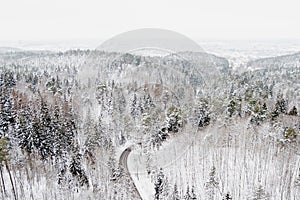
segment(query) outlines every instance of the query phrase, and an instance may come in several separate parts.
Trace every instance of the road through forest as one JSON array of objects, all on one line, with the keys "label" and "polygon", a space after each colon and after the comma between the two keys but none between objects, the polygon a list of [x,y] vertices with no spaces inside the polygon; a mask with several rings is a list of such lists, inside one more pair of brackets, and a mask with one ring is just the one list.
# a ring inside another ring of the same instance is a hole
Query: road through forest
[{"label": "road through forest", "polygon": [[142,198],[133,180],[128,168],[128,157],[131,152],[131,148],[129,147],[125,149],[122,153],[119,160],[119,164],[121,168],[123,168],[125,173],[127,173],[134,186],[134,187],[139,198],[140,199],[142,200]]}]

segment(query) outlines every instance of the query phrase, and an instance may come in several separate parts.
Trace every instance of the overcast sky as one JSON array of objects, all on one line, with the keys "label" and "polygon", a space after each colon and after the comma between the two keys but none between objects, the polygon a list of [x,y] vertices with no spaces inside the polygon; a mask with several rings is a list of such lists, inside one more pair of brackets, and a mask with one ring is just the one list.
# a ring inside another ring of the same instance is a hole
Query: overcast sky
[{"label": "overcast sky", "polygon": [[163,28],[173,30],[186,35],[194,39],[274,39],[278,38],[283,39],[300,39],[300,9],[299,0],[251,0],[247,1],[239,0],[186,0],[184,1],[174,0],[86,0],[82,1],[68,0],[0,0],[0,40],[30,40],[92,38],[105,39],[122,32],[140,28]]}]

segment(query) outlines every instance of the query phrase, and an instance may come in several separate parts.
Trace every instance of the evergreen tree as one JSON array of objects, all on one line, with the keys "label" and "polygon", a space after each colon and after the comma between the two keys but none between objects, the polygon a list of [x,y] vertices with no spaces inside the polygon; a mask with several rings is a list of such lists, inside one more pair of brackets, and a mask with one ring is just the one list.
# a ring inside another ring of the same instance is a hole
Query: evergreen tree
[{"label": "evergreen tree", "polygon": [[110,179],[111,181],[115,181],[122,175],[121,173],[121,169],[120,169],[115,157],[116,157],[114,148],[112,147],[109,153],[108,166],[110,174]]},{"label": "evergreen tree", "polygon": [[236,110],[236,103],[232,98],[229,102],[228,106],[227,104],[227,110],[226,108],[227,115],[228,117],[232,117],[234,113]]},{"label": "evergreen tree", "polygon": [[197,198],[197,197],[195,193],[195,189],[193,185],[190,193],[190,196],[191,200],[196,200]]},{"label": "evergreen tree", "polygon": [[49,157],[54,155],[54,140],[51,124],[51,119],[50,112],[48,106],[45,101],[41,100],[39,116],[35,116],[33,124],[34,138],[34,144],[38,150],[43,160]]},{"label": "evergreen tree", "polygon": [[190,191],[189,186],[188,184],[186,191],[186,193],[184,197],[185,200],[196,200],[197,198],[197,197],[194,190],[194,186],[193,185],[191,190]]},{"label": "evergreen tree", "polygon": [[173,191],[172,196],[172,200],[180,200],[180,196],[178,190],[177,185],[175,182]]},{"label": "evergreen tree", "polygon": [[147,94],[143,96],[143,109],[147,111],[148,111],[155,106],[152,99],[150,94],[148,92]]},{"label": "evergreen tree", "polygon": [[182,111],[178,108],[174,106],[173,106],[168,109],[166,120],[166,127],[168,132],[174,132],[174,133],[178,132],[181,127],[183,127],[183,120]]},{"label": "evergreen tree", "polygon": [[130,112],[132,116],[134,119],[139,115],[138,102],[137,96],[135,92],[133,95],[133,98],[131,103]]},{"label": "evergreen tree", "polygon": [[196,114],[195,118],[197,126],[200,127],[204,127],[208,125],[209,125],[210,121],[209,111],[209,108],[207,100],[203,99],[201,99],[198,103],[195,113]]},{"label": "evergreen tree", "polygon": [[281,97],[277,99],[275,106],[275,108],[273,112],[276,112],[274,113],[275,115],[276,118],[279,114],[286,114],[287,112],[287,104],[284,98],[282,97]]},{"label": "evergreen tree", "polygon": [[215,197],[215,189],[217,189],[219,184],[216,178],[216,168],[213,166],[211,169],[210,173],[209,174],[209,178],[207,182],[205,184],[206,193],[207,199],[214,199]]},{"label": "evergreen tree", "polygon": [[84,135],[87,136],[87,141],[86,139],[85,145],[88,149],[92,150],[99,143],[95,130],[95,126],[93,118],[92,120],[91,112],[90,107],[87,112],[86,117],[84,121],[83,132]]},{"label": "evergreen tree", "polygon": [[16,119],[15,132],[15,136],[18,140],[19,146],[28,153],[30,154],[33,152],[34,144],[34,139],[35,139],[33,127],[33,123],[32,118],[34,118],[33,114],[30,110],[29,106],[27,105],[21,105],[21,107],[19,110],[19,112]]},{"label": "evergreen tree", "polygon": [[253,197],[251,197],[251,200],[268,200],[269,198],[269,196],[265,191],[262,185],[257,186],[259,187],[254,191]]},{"label": "evergreen tree", "polygon": [[223,200],[232,200],[232,198],[230,194],[229,193],[225,193],[227,194],[223,197]]},{"label": "evergreen tree", "polygon": [[295,142],[297,138],[298,135],[294,128],[290,127],[289,128],[285,128],[284,133],[283,135],[286,140],[290,142]]},{"label": "evergreen tree", "polygon": [[65,97],[64,96],[64,100],[59,101],[55,102],[54,109],[51,119],[52,133],[54,137],[54,147],[55,155],[57,156],[61,156],[65,155],[70,152],[71,152],[74,147],[74,139],[77,134],[77,129],[75,121],[75,117],[72,112],[72,109]]},{"label": "evergreen tree", "polygon": [[273,120],[274,121],[279,115],[280,114],[278,109],[276,106],[275,108],[271,113],[271,120]]},{"label": "evergreen tree", "polygon": [[298,114],[297,108],[294,106],[293,107],[289,112],[288,114],[293,116],[297,116]]},{"label": "evergreen tree", "polygon": [[164,176],[163,171],[161,167],[160,170],[157,176],[157,178],[154,184],[155,186],[155,200],[159,200],[163,199],[162,192],[163,194],[165,183],[165,174]]},{"label": "evergreen tree", "polygon": [[266,103],[264,102],[262,107],[262,111],[263,113],[267,113],[268,109]]},{"label": "evergreen tree", "polygon": [[85,185],[85,186],[89,187],[89,182],[84,170],[82,169],[81,162],[81,154],[77,153],[72,159],[69,168],[70,172],[73,176],[78,184],[75,185],[81,187]]},{"label": "evergreen tree", "polygon": [[10,133],[9,132],[14,124],[15,118],[13,110],[13,104],[10,92],[7,88],[0,88],[0,137],[3,136],[9,136]]},{"label": "evergreen tree", "polygon": [[251,112],[251,117],[250,122],[257,125],[260,125],[262,121],[263,121],[267,118],[266,111],[266,107],[265,102],[262,107],[260,101],[258,101],[254,107],[254,108]]},{"label": "evergreen tree", "polygon": [[188,184],[186,191],[186,193],[184,197],[184,200],[191,200],[190,192],[189,187],[189,186]]}]

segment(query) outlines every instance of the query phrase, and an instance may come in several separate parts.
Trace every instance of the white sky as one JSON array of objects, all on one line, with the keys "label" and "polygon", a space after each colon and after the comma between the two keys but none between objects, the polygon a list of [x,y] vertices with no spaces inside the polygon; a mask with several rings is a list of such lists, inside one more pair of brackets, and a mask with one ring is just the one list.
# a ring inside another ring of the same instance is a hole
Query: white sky
[{"label": "white sky", "polygon": [[300,9],[299,0],[250,0],[246,1],[240,0],[187,0],[183,1],[175,0],[88,0],[81,1],[73,0],[0,0],[0,40],[33,40],[56,39],[95,38],[101,38],[105,39],[122,32],[140,28],[163,28],[173,30],[189,36],[194,39],[299,39],[300,37]]}]

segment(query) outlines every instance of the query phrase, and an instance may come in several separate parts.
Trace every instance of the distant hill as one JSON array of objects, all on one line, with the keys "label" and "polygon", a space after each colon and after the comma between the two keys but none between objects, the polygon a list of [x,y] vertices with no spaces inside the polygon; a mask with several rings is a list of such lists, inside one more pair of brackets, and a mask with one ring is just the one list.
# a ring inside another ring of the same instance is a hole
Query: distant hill
[{"label": "distant hill", "polygon": [[200,68],[205,71],[210,70],[213,68],[221,72],[227,72],[229,69],[229,63],[227,59],[223,57],[216,56],[216,55],[204,52],[179,52],[178,55],[179,55],[188,60],[188,61],[193,63],[199,65]]},{"label": "distant hill", "polygon": [[13,52],[18,52],[22,51],[22,49],[13,47],[0,47],[0,53]]},{"label": "distant hill", "polygon": [[247,63],[247,67],[251,69],[263,69],[274,68],[272,69],[281,68],[300,67],[300,52],[297,53],[288,55],[277,56],[275,57],[264,58],[252,61],[250,61]]}]

